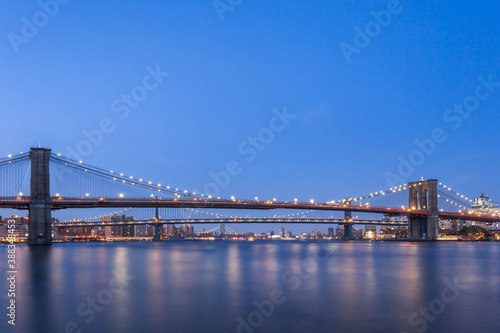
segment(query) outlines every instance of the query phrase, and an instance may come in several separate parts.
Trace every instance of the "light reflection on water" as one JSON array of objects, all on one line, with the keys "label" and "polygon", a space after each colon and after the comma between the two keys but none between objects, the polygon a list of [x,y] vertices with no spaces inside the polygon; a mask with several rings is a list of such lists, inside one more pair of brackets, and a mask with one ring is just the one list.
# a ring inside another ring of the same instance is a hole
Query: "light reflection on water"
[{"label": "light reflection on water", "polygon": [[[416,332],[421,326],[411,326],[408,317],[441,296],[446,281],[457,280],[468,288],[428,325],[426,332],[467,331],[482,332],[497,331],[500,308],[500,243],[459,243],[335,242],[275,242],[178,242],[152,243],[58,244],[45,248],[34,248],[18,245],[17,318],[16,332],[64,332],[66,323],[73,321],[85,332],[237,332],[238,316],[246,320],[257,307],[252,303],[268,300],[273,290],[280,290],[286,298],[284,304],[276,305],[274,311],[254,332],[402,332]],[[116,271],[133,278],[121,292],[114,294],[111,302],[89,323],[75,311],[79,305],[108,287]],[[0,267],[6,272],[6,246],[0,248]],[[6,304],[7,281],[3,278],[0,287],[2,304]],[[0,332],[14,332],[3,319],[0,325]]]}]

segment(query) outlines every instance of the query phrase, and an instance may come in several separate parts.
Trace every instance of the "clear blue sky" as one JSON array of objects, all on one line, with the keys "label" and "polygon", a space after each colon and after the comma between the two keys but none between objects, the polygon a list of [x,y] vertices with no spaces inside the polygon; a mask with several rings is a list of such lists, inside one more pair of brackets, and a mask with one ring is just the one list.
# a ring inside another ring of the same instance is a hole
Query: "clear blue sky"
[{"label": "clear blue sky", "polygon": [[[19,153],[39,143],[65,155],[87,139],[82,132],[97,128],[103,119],[110,119],[113,127],[83,160],[88,163],[182,188],[202,190],[211,180],[210,173],[224,170],[229,161],[236,160],[242,169],[219,194],[225,197],[294,199],[323,201],[364,194],[388,188],[387,173],[399,175],[400,158],[419,157],[415,140],[426,140],[437,127],[447,136],[404,180],[435,178],[471,196],[484,192],[500,201],[499,172],[500,87],[486,87],[477,77],[500,81],[500,3],[496,1],[467,2],[445,1],[401,1],[399,5],[389,5],[394,14],[379,17],[383,24],[378,32],[372,13],[387,9],[389,1],[277,1],[267,2],[244,0],[230,10],[218,13],[212,1],[156,1],[138,2],[109,0],[98,2],[70,1],[60,7],[53,17],[39,13],[42,9],[36,1],[0,1],[0,40],[0,109],[2,116],[0,155]],[[237,147],[250,148],[248,136],[267,135],[274,108],[281,110],[297,116],[249,161],[250,153],[240,154]],[[170,73],[123,118],[122,94],[139,93],[148,67]],[[467,99],[475,110],[466,118],[446,111]],[[356,41],[356,26],[365,31],[368,23],[370,37]],[[348,61],[344,54],[346,44],[357,48]],[[31,32],[23,16],[30,24],[39,23],[38,32]],[[474,95],[479,84],[480,100]]]}]

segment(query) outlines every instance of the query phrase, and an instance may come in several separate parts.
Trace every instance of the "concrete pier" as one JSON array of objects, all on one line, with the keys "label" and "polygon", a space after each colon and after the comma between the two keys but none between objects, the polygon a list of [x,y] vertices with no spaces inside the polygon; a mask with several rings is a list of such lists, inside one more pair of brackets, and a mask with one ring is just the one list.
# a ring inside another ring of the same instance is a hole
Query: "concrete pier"
[{"label": "concrete pier", "polygon": [[[344,234],[342,238],[344,240],[350,240],[354,239],[353,232],[353,225],[350,223],[346,223],[341,225],[345,226],[344,227]],[[348,221],[352,220],[352,212],[350,211],[345,211],[344,214],[344,221]],[[346,204],[350,206],[352,202],[350,198],[347,198]]]},{"label": "concrete pier", "polygon": [[[154,226],[154,233],[153,242],[157,242],[161,241],[160,233],[160,229],[162,226],[158,223],[156,223],[152,226]],[[155,216],[154,218],[157,222],[159,219],[159,209],[157,206],[155,209]],[[155,198],[158,199],[158,197]]]},{"label": "concrete pier", "polygon": [[153,242],[157,242],[161,241],[159,230],[160,228],[160,224],[156,223],[154,225],[154,233]]},{"label": "concrete pier", "polygon": [[345,226],[344,227],[344,234],[342,238],[344,240],[351,240],[355,239],[353,235],[353,225],[350,223],[346,223],[341,225]]}]

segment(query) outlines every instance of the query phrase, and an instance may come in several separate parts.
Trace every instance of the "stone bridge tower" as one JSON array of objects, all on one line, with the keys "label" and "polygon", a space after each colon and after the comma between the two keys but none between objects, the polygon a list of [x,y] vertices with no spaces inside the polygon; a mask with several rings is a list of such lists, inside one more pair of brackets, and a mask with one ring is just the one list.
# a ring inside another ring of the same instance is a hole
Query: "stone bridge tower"
[{"label": "stone bridge tower", "polygon": [[29,226],[28,245],[52,245],[51,210],[50,181],[50,162],[51,150],[42,148],[32,148],[30,152],[31,166],[31,199],[29,205]]},{"label": "stone bridge tower", "polygon": [[428,214],[421,214],[411,213],[408,219],[408,238],[415,240],[437,240],[439,227],[439,216],[438,205],[437,186],[438,180],[433,179],[409,183],[409,208],[412,210],[426,210]]}]

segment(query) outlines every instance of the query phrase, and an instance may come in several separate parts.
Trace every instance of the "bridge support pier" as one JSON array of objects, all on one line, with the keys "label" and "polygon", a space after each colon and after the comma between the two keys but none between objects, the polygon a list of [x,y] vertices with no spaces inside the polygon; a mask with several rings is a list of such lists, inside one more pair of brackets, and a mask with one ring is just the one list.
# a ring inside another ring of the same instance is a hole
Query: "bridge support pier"
[{"label": "bridge support pier", "polygon": [[160,224],[156,223],[155,225],[154,223],[154,233],[153,242],[159,242],[161,241],[159,229],[160,229]]},{"label": "bridge support pier", "polygon": [[[342,238],[344,240],[352,240],[354,239],[353,232],[353,225],[350,223],[346,223],[341,225],[345,226],[344,227],[344,234]],[[350,211],[345,211],[344,214],[344,220],[348,221],[352,220],[352,212]],[[351,201],[350,198],[347,198],[347,205],[351,205]]]},{"label": "bridge support pier", "polygon": [[344,240],[352,240],[354,239],[353,232],[353,225],[350,223],[346,223],[341,225],[345,226],[344,227],[344,234],[342,238]]},{"label": "bridge support pier", "polygon": [[434,179],[409,183],[409,208],[412,210],[426,210],[427,214],[424,216],[417,214],[410,214],[408,221],[408,236],[409,240],[437,240],[439,228],[439,215],[438,208],[437,185],[438,181]]},{"label": "bridge support pier", "polygon": [[50,194],[50,161],[51,149],[32,148],[30,153],[31,163],[31,199],[29,203],[29,220],[28,245],[52,245],[51,211],[52,205]]}]

